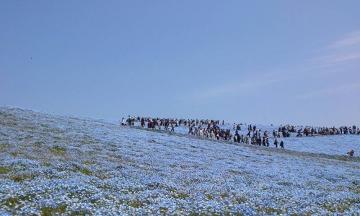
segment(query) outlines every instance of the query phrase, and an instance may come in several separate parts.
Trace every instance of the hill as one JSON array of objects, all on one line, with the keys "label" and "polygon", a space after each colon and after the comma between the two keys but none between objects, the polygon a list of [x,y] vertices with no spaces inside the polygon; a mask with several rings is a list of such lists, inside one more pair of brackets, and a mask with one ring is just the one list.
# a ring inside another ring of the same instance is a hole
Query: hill
[{"label": "hill", "polygon": [[244,214],[248,215],[291,214],[357,214],[360,210],[360,163],[358,158],[350,159],[338,156],[272,149],[198,139],[184,135],[177,135],[130,128],[95,120],[45,114],[19,109],[3,107],[0,112],[0,215],[22,214],[26,215],[35,214],[49,215],[56,214],[163,214]]}]

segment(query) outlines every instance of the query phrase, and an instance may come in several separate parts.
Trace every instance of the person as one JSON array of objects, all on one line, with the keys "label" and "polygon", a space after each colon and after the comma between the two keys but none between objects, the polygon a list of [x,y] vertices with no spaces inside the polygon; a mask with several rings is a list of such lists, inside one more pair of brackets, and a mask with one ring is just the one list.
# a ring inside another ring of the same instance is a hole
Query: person
[{"label": "person", "polygon": [[261,146],[262,142],[261,136],[259,134],[256,138],[256,144],[260,146]]},{"label": "person", "polygon": [[277,134],[275,130],[273,130],[273,136],[274,138],[277,137]]},{"label": "person", "polygon": [[265,146],[266,146],[266,137],[263,137],[262,141],[262,145]]},{"label": "person", "polygon": [[275,137],[274,144],[277,149],[278,147],[278,141]]},{"label": "person", "polygon": [[347,155],[349,155],[351,157],[355,156],[354,155],[354,150],[352,148],[348,153],[347,151]]},{"label": "person", "polygon": [[125,118],[122,118],[121,123],[122,126],[126,126],[126,123]]},{"label": "person", "polygon": [[141,118],[141,127],[144,128],[145,124],[145,119],[143,118]]},{"label": "person", "polygon": [[193,127],[191,125],[189,128],[188,134],[192,135],[193,133]]},{"label": "person", "polygon": [[284,144],[283,140],[281,140],[280,145],[281,148],[284,148]]},{"label": "person", "polygon": [[237,123],[236,130],[241,131],[241,127],[239,123],[238,125]]},{"label": "person", "polygon": [[299,129],[297,134],[296,137],[302,137],[301,129]]},{"label": "person", "polygon": [[236,138],[236,142],[240,143],[241,138],[237,130],[235,135],[234,138],[235,140]]},{"label": "person", "polygon": [[128,126],[132,126],[132,120],[130,116],[131,115],[129,115],[126,121],[126,123]]}]

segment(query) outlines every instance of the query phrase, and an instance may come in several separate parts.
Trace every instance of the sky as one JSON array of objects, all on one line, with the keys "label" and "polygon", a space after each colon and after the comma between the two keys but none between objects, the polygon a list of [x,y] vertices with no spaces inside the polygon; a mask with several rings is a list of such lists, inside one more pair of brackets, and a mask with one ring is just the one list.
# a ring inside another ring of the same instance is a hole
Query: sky
[{"label": "sky", "polygon": [[50,113],[116,121],[129,114],[143,116],[222,119],[227,121],[266,124],[285,124],[327,126],[360,124],[360,0],[301,0],[246,1],[234,0],[221,1],[203,0],[131,1],[109,0],[105,1],[81,0],[74,1],[36,0],[32,1],[10,0],[0,0],[0,106],[12,106]]}]

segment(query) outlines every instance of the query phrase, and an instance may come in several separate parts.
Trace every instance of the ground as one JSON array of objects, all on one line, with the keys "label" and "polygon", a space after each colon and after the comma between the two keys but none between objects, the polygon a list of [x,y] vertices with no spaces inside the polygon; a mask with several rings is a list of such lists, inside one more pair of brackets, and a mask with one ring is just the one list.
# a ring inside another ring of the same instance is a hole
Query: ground
[{"label": "ground", "polygon": [[0,215],[25,215],[88,214],[92,215],[175,214],[182,215],[211,214],[258,215],[296,214],[300,215],[309,214],[327,215],[332,214],[355,215],[360,213],[360,159],[326,154],[320,154],[234,144],[194,138],[179,134],[162,133],[125,127],[97,120],[49,115],[25,110],[2,107],[0,113]]}]

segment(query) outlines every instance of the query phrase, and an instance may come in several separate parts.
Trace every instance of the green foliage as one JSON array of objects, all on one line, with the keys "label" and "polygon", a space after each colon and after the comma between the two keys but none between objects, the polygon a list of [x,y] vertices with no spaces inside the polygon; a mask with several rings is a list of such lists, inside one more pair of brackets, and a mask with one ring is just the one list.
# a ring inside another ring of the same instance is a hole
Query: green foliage
[{"label": "green foliage", "polygon": [[63,147],[59,146],[55,146],[51,148],[51,152],[56,155],[64,156],[66,152],[66,149]]},{"label": "green foliage", "polygon": [[349,190],[357,194],[360,194],[360,185],[356,182],[352,182],[351,187],[350,185]]},{"label": "green foliage", "polygon": [[213,196],[210,194],[206,194],[205,196],[207,200],[213,200]]},{"label": "green foliage", "polygon": [[132,200],[127,202],[128,206],[135,208],[140,208],[144,206],[144,203],[139,200]]},{"label": "green foliage", "polygon": [[326,203],[322,204],[322,207],[328,211],[332,212],[333,213],[343,213],[349,209],[350,209],[351,206],[360,203],[360,198],[356,198],[352,199],[348,199],[341,202],[335,203]]},{"label": "green foliage", "polygon": [[0,174],[6,174],[10,172],[10,169],[7,167],[1,167],[0,165]]},{"label": "green foliage", "polygon": [[13,157],[17,157],[20,153],[16,151],[10,153]]},{"label": "green foliage", "polygon": [[185,199],[189,197],[189,195],[185,193],[181,192],[180,192],[175,188],[167,188],[167,189],[171,194],[172,197],[178,199]]},{"label": "green foliage", "polygon": [[86,160],[82,163],[85,165],[89,165],[88,166],[96,164],[96,162],[94,161]]},{"label": "green foliage", "polygon": [[18,198],[14,197],[9,197],[11,198],[6,199],[3,204],[4,205],[8,207],[9,208],[15,208],[18,204],[19,206],[20,202]]},{"label": "green foliage", "polygon": [[220,194],[220,197],[223,199],[227,199],[225,198],[229,197],[228,193],[224,193]]},{"label": "green foliage", "polygon": [[72,216],[82,216],[91,215],[91,212],[90,212],[86,210],[75,210],[77,211],[73,211],[69,214]]},{"label": "green foliage", "polygon": [[9,146],[10,145],[4,144],[0,144],[0,151],[5,151]]},{"label": "green foliage", "polygon": [[167,214],[168,210],[168,208],[164,207],[160,207],[159,210],[160,210],[160,214],[165,215]]},{"label": "green foliage", "polygon": [[258,212],[265,213],[267,215],[278,215],[282,214],[282,210],[271,207],[258,207],[257,210]]},{"label": "green foliage", "polygon": [[248,199],[244,196],[236,196],[234,199],[234,203],[241,204],[241,203],[245,203],[247,200]]},{"label": "green foliage", "polygon": [[61,205],[60,205],[56,207],[45,207],[41,208],[41,216],[49,216],[61,214],[64,214],[66,210],[67,206],[68,205],[63,204]]},{"label": "green foliage", "polygon": [[189,195],[185,193],[181,192],[175,192],[177,193],[173,193],[172,196],[173,197],[177,199],[185,199],[189,197]]},{"label": "green foliage", "polygon": [[16,182],[22,182],[27,180],[35,178],[34,177],[34,175],[28,174],[20,174],[12,176],[11,175],[11,179]]},{"label": "green foliage", "polygon": [[34,197],[34,195],[21,195],[23,196],[15,197],[11,197],[4,200],[0,203],[0,205],[6,206],[7,208],[14,209],[21,207],[25,201],[32,201],[32,200]]},{"label": "green foliage", "polygon": [[80,168],[79,171],[80,172],[85,175],[91,175],[92,173],[89,169],[85,168]]}]

